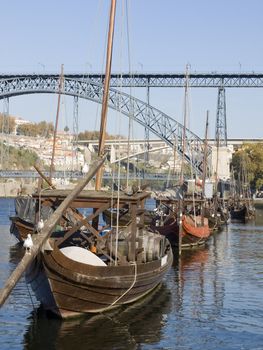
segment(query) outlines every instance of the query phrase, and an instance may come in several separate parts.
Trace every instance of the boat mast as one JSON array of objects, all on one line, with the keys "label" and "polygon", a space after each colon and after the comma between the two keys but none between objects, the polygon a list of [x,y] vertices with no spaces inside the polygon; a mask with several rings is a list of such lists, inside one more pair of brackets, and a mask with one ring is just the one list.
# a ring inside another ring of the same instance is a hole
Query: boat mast
[{"label": "boat mast", "polygon": [[58,125],[58,121],[60,109],[60,103],[61,95],[63,87],[64,79],[64,66],[62,63],[61,68],[61,72],[59,80],[58,93],[58,99],[56,116],[54,133],[53,138],[53,145],[51,162],[50,167],[50,173],[49,178],[51,182],[52,179],[52,174],[54,170],[54,164],[55,150],[57,133]]},{"label": "boat mast", "polygon": [[219,180],[218,177],[219,159],[219,149],[220,143],[219,132],[216,139],[216,164],[215,181],[215,197],[214,208],[216,217],[217,217],[218,203],[218,184]]},{"label": "boat mast", "polygon": [[[99,144],[98,157],[102,157],[104,153],[105,143],[106,128],[107,116],[108,105],[109,89],[110,77],[111,73],[112,55],[113,44],[114,30],[115,17],[116,9],[116,0],[112,0],[111,2],[110,17],[108,34],[107,53],[106,63],[105,76],[103,92],[102,108],[101,113],[100,135]],[[95,190],[100,190],[101,186],[103,170],[101,167],[96,175]]]},{"label": "boat mast", "polygon": [[181,164],[180,181],[179,183],[180,187],[180,191],[182,194],[182,198],[179,197],[178,206],[178,212],[179,216],[178,220],[179,226],[179,235],[178,250],[179,256],[181,255],[182,241],[182,226],[183,202],[184,200],[183,195],[184,173],[184,161],[186,141],[186,126],[188,111],[188,99],[189,77],[189,66],[187,63],[186,68],[185,88],[184,103],[184,119],[183,123],[182,144],[182,160]]},{"label": "boat mast", "polygon": [[186,68],[185,88],[184,105],[184,116],[183,125],[182,144],[182,158],[181,167],[180,180],[180,184],[182,187],[184,180],[184,161],[186,141],[186,126],[188,110],[188,97],[189,79],[189,65],[187,65]]},{"label": "boat mast", "polygon": [[[204,154],[203,165],[202,184],[202,197],[203,201],[205,197],[205,182],[206,178],[207,162],[207,147],[208,131],[208,127],[209,111],[207,111],[206,122],[205,135]],[[205,205],[204,207],[204,202],[201,203],[202,208],[201,213],[201,224],[203,227],[204,223],[204,211]]]}]

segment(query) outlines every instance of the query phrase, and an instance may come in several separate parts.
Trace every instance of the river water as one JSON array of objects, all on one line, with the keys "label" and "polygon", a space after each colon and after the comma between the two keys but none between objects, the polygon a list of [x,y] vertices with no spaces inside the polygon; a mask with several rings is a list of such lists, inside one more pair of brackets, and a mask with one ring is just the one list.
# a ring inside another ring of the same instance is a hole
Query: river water
[{"label": "river water", "polygon": [[[0,349],[105,349],[200,349],[204,350],[263,349],[263,210],[258,210],[255,221],[245,224],[231,224],[221,232],[214,235],[206,247],[183,255],[180,260],[176,259],[161,287],[142,301],[117,311],[115,315],[99,315],[91,317],[84,317],[68,321],[47,318],[22,278],[0,311]],[[1,235],[0,256],[0,282],[1,286],[23,255],[23,250],[9,233],[9,223],[8,216],[14,213],[13,200],[0,199],[0,231]]]}]

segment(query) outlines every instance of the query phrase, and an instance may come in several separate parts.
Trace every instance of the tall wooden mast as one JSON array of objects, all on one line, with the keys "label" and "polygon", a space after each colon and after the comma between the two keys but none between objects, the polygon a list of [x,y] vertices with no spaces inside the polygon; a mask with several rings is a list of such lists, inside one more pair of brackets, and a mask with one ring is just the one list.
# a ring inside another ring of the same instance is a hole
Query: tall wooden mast
[{"label": "tall wooden mast", "polygon": [[[209,111],[207,111],[206,121],[205,134],[205,138],[204,153],[203,166],[202,185],[202,197],[203,201],[205,197],[205,182],[206,178],[207,162],[207,153],[208,141],[207,143],[208,135],[209,115]],[[201,223],[203,227],[204,224],[204,212],[205,208],[204,206],[204,202],[202,202],[201,219]]]},{"label": "tall wooden mast", "polygon": [[[107,52],[106,64],[105,75],[102,106],[101,115],[100,135],[98,155],[101,157],[104,153],[105,139],[106,131],[107,113],[108,107],[109,87],[111,71],[112,57],[113,42],[114,32],[114,28],[116,8],[116,0],[112,0],[111,3],[110,15],[108,35]],[[100,168],[97,174],[96,178],[95,189],[100,191],[101,186],[103,170],[104,169]]]},{"label": "tall wooden mast", "polygon": [[189,79],[189,65],[187,65],[186,68],[185,86],[184,105],[184,116],[183,125],[182,144],[182,156],[181,167],[180,180],[180,184],[182,187],[184,180],[184,161],[186,145],[186,126],[188,114],[188,99]]},{"label": "tall wooden mast", "polygon": [[178,252],[179,256],[181,255],[182,243],[182,224],[183,204],[184,196],[183,192],[184,176],[184,162],[186,143],[186,126],[188,114],[188,98],[189,78],[189,65],[187,65],[186,68],[185,86],[184,105],[184,117],[183,124],[182,145],[182,155],[181,168],[179,184],[180,186],[180,190],[182,197],[181,199],[179,194],[178,209],[178,216],[177,220],[179,224],[179,235],[178,248]]}]

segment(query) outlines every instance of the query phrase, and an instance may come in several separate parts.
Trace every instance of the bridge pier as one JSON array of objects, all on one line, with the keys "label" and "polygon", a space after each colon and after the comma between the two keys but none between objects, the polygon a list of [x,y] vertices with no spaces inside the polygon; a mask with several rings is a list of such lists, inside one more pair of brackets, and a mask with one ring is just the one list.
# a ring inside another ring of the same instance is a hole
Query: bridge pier
[{"label": "bridge pier", "polygon": [[226,111],[226,107],[225,88],[221,86],[218,90],[217,110],[216,121],[215,140],[217,140],[218,144],[218,146],[227,146],[227,130]]}]

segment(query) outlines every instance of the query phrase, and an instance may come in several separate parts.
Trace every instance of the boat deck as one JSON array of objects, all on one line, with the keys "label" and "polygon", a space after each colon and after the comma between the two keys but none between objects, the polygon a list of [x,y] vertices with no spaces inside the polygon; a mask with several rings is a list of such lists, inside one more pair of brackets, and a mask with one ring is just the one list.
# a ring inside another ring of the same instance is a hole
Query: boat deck
[{"label": "boat deck", "polygon": [[[126,204],[136,204],[143,201],[150,196],[150,193],[142,192],[136,193],[132,195],[128,195],[122,192],[112,191],[103,191],[87,190],[83,190],[74,200],[71,205],[72,207],[79,208],[97,208],[101,207],[101,205],[109,203],[114,200],[115,202],[119,199],[120,207]],[[33,198],[37,199],[41,199],[43,205],[49,205],[50,202],[55,202],[59,204],[61,202],[69,195],[70,191],[71,190],[49,189],[42,192],[33,194]]]}]

